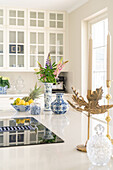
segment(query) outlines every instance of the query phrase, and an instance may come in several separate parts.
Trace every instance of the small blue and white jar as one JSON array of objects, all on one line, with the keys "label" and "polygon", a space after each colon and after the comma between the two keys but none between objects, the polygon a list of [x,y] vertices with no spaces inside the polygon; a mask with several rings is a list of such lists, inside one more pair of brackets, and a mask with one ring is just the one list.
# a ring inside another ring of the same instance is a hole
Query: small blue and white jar
[{"label": "small blue and white jar", "polygon": [[69,106],[68,102],[63,99],[63,93],[56,93],[56,98],[51,104],[51,110],[56,114],[65,114],[68,110]]},{"label": "small blue and white jar", "polygon": [[0,94],[7,94],[7,90],[8,86],[2,87],[1,85],[0,88]]},{"label": "small blue and white jar", "polygon": [[30,113],[33,115],[39,115],[41,112],[41,107],[39,103],[35,102],[31,104],[30,107]]}]

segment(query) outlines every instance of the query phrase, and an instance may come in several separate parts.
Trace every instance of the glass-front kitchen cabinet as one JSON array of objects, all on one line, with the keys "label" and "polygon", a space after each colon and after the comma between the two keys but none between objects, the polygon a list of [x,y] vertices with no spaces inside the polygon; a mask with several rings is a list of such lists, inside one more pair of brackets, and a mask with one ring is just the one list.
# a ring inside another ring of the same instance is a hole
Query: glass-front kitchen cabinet
[{"label": "glass-front kitchen cabinet", "polygon": [[51,56],[52,64],[54,62],[58,63],[61,58],[64,57],[64,33],[60,32],[54,33],[56,32],[49,32],[49,50],[51,54]]},{"label": "glass-front kitchen cabinet", "polygon": [[65,14],[64,12],[44,11],[25,9],[20,9],[12,8],[14,9],[3,8],[5,9],[0,9],[0,71],[33,71],[35,70],[33,69],[38,67],[38,61],[43,66],[45,65],[46,59],[49,52],[51,53],[51,56],[52,62],[58,62],[63,57],[64,61],[65,59]]},{"label": "glass-front kitchen cabinet", "polygon": [[45,51],[46,49],[46,41],[45,32],[41,31],[35,31],[33,30],[29,32],[29,48],[28,46],[29,54],[29,68],[33,68],[38,67],[38,61],[43,67],[45,62],[45,60],[44,62],[46,55]]},{"label": "glass-front kitchen cabinet", "polygon": [[4,66],[4,30],[2,29],[0,29],[0,68],[3,68]]},{"label": "glass-front kitchen cabinet", "polygon": [[24,67],[26,66],[25,61],[25,53],[26,49],[24,48],[26,48],[25,43],[25,35],[24,31],[20,30],[9,30],[9,36],[8,51],[8,57],[9,55],[8,62],[9,65],[7,66],[11,68],[17,67],[15,68]]}]

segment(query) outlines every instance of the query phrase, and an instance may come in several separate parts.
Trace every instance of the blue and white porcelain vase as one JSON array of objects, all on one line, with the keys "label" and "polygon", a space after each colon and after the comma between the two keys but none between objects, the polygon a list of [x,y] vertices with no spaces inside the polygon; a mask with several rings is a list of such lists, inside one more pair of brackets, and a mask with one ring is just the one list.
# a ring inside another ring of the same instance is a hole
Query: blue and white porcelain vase
[{"label": "blue and white porcelain vase", "polygon": [[9,86],[1,87],[0,85],[0,94],[7,94],[7,87]]},{"label": "blue and white porcelain vase", "polygon": [[44,111],[51,111],[51,107],[52,97],[52,83],[44,83]]},{"label": "blue and white porcelain vase", "polygon": [[69,106],[68,102],[63,99],[63,93],[56,93],[56,99],[51,103],[51,107],[52,111],[56,114],[65,114],[68,110]]}]

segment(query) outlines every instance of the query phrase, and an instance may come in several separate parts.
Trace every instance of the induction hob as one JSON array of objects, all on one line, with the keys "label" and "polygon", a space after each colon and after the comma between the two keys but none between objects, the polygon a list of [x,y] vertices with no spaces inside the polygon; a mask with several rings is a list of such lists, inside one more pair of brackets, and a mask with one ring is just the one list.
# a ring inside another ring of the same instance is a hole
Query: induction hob
[{"label": "induction hob", "polygon": [[7,119],[9,118],[0,119],[0,147],[6,147],[17,146],[34,145],[42,144],[57,143],[63,143],[64,141],[54,133],[51,131],[37,120],[33,117],[24,117],[22,118],[15,118]]}]

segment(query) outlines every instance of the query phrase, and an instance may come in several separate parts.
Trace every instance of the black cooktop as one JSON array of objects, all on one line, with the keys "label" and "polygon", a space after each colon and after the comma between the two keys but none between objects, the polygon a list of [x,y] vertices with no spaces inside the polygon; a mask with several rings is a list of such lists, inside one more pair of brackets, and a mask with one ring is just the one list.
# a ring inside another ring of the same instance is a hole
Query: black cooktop
[{"label": "black cooktop", "polygon": [[20,146],[25,145],[36,145],[41,144],[58,143],[63,143],[64,141],[59,137],[42,124],[39,121],[32,117],[24,117],[22,118],[15,118],[7,119],[9,118],[0,119],[0,147]]}]

